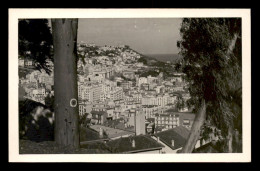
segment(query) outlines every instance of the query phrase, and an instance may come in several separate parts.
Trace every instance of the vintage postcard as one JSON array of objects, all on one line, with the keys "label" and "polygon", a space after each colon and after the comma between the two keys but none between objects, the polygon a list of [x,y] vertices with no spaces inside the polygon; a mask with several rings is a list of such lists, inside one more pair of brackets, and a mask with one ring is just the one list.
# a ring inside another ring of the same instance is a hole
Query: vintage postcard
[{"label": "vintage postcard", "polygon": [[250,9],[9,9],[9,162],[251,162],[251,23]]}]

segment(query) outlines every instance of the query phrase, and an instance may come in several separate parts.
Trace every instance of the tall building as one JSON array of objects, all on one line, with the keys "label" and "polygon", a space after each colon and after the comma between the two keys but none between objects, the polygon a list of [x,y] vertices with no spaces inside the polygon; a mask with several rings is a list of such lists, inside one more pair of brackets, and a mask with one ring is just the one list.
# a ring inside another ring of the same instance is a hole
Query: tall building
[{"label": "tall building", "polygon": [[156,127],[163,127],[167,129],[176,128],[174,127],[181,126],[186,127],[189,131],[191,128],[195,118],[195,114],[190,112],[177,112],[173,110],[170,109],[160,114],[161,113],[155,114],[155,123]]},{"label": "tall building", "polygon": [[144,130],[146,129],[145,126],[145,115],[143,111],[139,109],[137,109],[135,115],[135,129],[136,135],[145,135],[146,131]]},{"label": "tall building", "polygon": [[110,99],[114,100],[118,100],[123,99],[123,89],[120,87],[116,87],[114,90],[110,91],[109,96]]},{"label": "tall building", "polygon": [[88,102],[93,102],[93,93],[92,86],[87,86],[85,89],[85,95],[84,96],[85,100],[90,101]]},{"label": "tall building", "polygon": [[85,114],[86,110],[86,106],[84,102],[80,102],[79,105],[79,115],[81,116]]},{"label": "tall building", "polygon": [[180,119],[178,114],[174,115],[176,114],[155,114],[155,126],[158,127],[163,127],[167,129],[175,128],[176,127],[180,125],[180,121],[179,121]]},{"label": "tall building", "polygon": [[156,105],[144,105],[143,104],[142,109],[145,115],[145,118],[154,118],[156,113],[158,113],[158,106]]},{"label": "tall building", "polygon": [[93,96],[93,101],[99,101],[100,100],[100,96],[102,93],[102,86],[100,85],[94,85],[92,86]]},{"label": "tall building", "polygon": [[97,68],[97,69],[93,71],[93,75],[97,75],[96,76],[100,75],[104,78],[108,78],[113,75],[114,75],[114,68],[112,67],[109,67],[105,68]]}]

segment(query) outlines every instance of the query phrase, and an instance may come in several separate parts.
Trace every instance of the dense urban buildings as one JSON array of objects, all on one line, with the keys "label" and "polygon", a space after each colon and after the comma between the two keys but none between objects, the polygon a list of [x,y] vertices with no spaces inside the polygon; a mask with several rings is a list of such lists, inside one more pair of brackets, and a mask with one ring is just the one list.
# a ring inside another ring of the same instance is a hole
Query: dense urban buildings
[{"label": "dense urban buildings", "polygon": [[[84,124],[84,128],[90,129],[91,134],[96,133],[95,137],[100,137],[94,141],[104,141],[104,135],[106,140],[113,140],[107,144],[113,148],[115,144],[122,143],[130,138],[129,147],[120,147],[118,152],[129,153],[137,152],[150,153],[166,153],[165,146],[170,143],[169,149],[174,152],[182,147],[184,139],[187,139],[187,133],[191,128],[195,115],[191,112],[186,103],[189,98],[188,86],[184,79],[182,73],[176,73],[172,66],[171,75],[166,75],[158,66],[145,64],[140,59],[142,56],[126,46],[109,46],[99,47],[92,44],[82,43],[78,45],[78,53],[85,57],[78,60],[78,96],[79,114],[80,118],[85,118]],[[19,67],[20,71],[26,70],[19,78],[19,89],[25,90],[23,95],[20,90],[20,97],[30,99],[45,104],[46,102],[46,97],[54,97],[54,86],[53,73],[48,74],[44,71],[33,70],[31,69],[27,71],[28,68],[33,67],[33,60],[19,59]],[[184,129],[185,136],[179,139],[176,134],[177,139],[167,140],[163,139],[164,131],[178,129]],[[151,142],[152,146],[143,145],[139,146],[141,141]],[[53,71],[53,62],[47,61],[51,70]],[[177,106],[179,101],[183,101],[185,104],[181,107]],[[171,63],[164,63],[170,67]],[[123,139],[117,143],[117,139]],[[155,138],[162,137],[161,140]]]}]

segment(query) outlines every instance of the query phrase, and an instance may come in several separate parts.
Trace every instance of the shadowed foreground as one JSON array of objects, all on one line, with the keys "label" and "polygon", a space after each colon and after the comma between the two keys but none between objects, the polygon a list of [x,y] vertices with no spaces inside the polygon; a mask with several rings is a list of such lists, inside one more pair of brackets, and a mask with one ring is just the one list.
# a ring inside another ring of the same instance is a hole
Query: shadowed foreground
[{"label": "shadowed foreground", "polygon": [[100,154],[111,153],[107,150],[101,149],[95,149],[87,148],[89,149],[83,148],[75,149],[69,146],[64,147],[60,147],[53,141],[46,141],[37,143],[32,141],[26,140],[20,140],[19,143],[20,144],[19,149],[19,153],[22,154],[93,154],[102,153]]}]

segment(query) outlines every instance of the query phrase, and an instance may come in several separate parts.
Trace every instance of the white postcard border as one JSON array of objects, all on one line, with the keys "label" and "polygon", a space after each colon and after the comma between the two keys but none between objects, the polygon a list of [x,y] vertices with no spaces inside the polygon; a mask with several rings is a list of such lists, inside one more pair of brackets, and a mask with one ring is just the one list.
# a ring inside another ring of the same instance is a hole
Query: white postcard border
[{"label": "white postcard border", "polygon": [[[9,105],[9,112],[8,117],[9,121],[9,162],[250,162],[251,160],[251,13],[250,9],[9,9],[9,33],[8,37],[9,41],[9,55],[8,59],[9,65],[8,85]],[[18,46],[18,19],[25,18],[183,18],[186,17],[200,18],[219,17],[242,17],[242,60],[243,64],[242,69],[242,77],[243,81],[242,85],[243,99],[243,153],[229,154],[218,153],[210,154],[209,153],[203,154],[40,154],[42,155],[19,154],[18,121]]]}]

